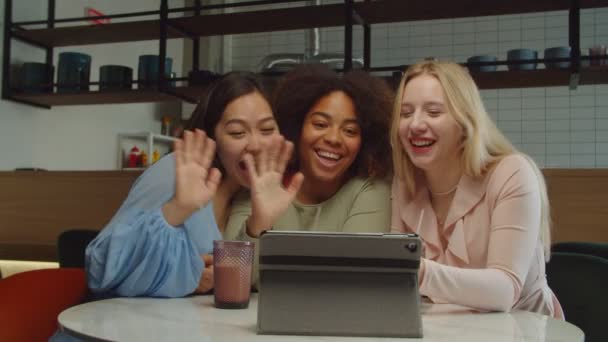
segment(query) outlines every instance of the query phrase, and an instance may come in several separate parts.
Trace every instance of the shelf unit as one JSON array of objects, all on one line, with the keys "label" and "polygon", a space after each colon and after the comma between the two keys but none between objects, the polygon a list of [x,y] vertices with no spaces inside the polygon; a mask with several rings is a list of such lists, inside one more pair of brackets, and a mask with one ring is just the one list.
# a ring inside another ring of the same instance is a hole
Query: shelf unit
[{"label": "shelf unit", "polygon": [[[200,0],[196,1],[194,7],[168,9],[168,0],[162,0],[160,10],[107,16],[101,18],[119,18],[147,15],[158,15],[159,19],[95,25],[55,27],[58,23],[83,21],[88,18],[54,19],[54,0],[49,0],[48,19],[43,21],[12,22],[12,0],[6,0],[5,13],[5,28],[2,98],[48,108],[55,105],[145,102],[154,101],[173,101],[184,100],[195,103],[202,86],[196,88],[189,86],[170,88],[167,78],[161,78],[155,89],[136,89],[124,91],[93,91],[74,94],[30,94],[18,93],[10,87],[10,40],[15,39],[46,50],[48,64],[53,64],[53,47],[149,40],[159,40],[159,55],[165,59],[167,39],[184,38],[193,40],[193,70],[198,70],[198,54],[199,38],[205,36],[277,31],[324,27],[344,26],[344,64],[346,71],[352,67],[353,25],[363,25],[363,50],[364,68],[372,72],[405,70],[406,65],[371,67],[371,25],[394,22],[526,13],[563,10],[569,10],[569,44],[572,48],[571,65],[569,70],[497,71],[497,72],[472,73],[480,88],[489,89],[515,87],[536,87],[543,86],[591,84],[608,82],[608,70],[604,67],[581,67],[580,44],[580,9],[608,7],[608,0],[514,0],[501,2],[478,0],[407,2],[400,0],[353,1],[347,0],[339,4],[259,10],[221,14],[203,14],[207,10],[292,2],[302,2],[302,0],[256,0],[220,5],[202,6]],[[190,17],[169,18],[169,13],[194,12]],[[159,63],[159,75],[164,75],[164,63]],[[32,25],[46,25],[46,28],[26,29]],[[509,61],[497,61],[495,65],[508,65]],[[538,63],[546,61],[539,58]]]},{"label": "shelf unit", "polygon": [[167,147],[163,150],[170,151],[172,145],[176,138],[170,136],[162,135],[150,132],[136,132],[134,133],[122,133],[118,135],[117,169],[122,170],[144,170],[147,166],[141,167],[124,167],[125,153],[123,142],[130,141],[144,141],[146,146],[145,150],[148,156],[148,167],[152,162],[152,155],[154,150],[158,150],[155,146],[161,144]]},{"label": "shelf unit", "polygon": [[77,93],[12,93],[12,98],[20,102],[33,104],[47,108],[60,105],[82,105],[105,104],[137,103],[150,102],[168,102],[186,100],[190,102],[196,102],[196,98],[205,90],[206,86],[184,86],[167,88],[162,91],[156,88],[148,89],[107,90],[101,91],[92,91]]}]

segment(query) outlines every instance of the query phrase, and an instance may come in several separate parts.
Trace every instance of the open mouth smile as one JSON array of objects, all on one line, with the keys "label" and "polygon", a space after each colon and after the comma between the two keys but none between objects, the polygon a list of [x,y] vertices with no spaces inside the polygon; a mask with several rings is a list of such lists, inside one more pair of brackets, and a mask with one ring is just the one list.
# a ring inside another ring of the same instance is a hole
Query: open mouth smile
[{"label": "open mouth smile", "polygon": [[343,157],[342,155],[337,153],[319,149],[316,149],[315,152],[316,155],[318,160],[320,161],[322,165],[329,166],[333,166],[339,162]]},{"label": "open mouth smile", "polygon": [[410,137],[409,142],[414,153],[425,153],[429,151],[430,151],[431,147],[435,144],[436,140],[432,139],[424,138],[411,138]]}]

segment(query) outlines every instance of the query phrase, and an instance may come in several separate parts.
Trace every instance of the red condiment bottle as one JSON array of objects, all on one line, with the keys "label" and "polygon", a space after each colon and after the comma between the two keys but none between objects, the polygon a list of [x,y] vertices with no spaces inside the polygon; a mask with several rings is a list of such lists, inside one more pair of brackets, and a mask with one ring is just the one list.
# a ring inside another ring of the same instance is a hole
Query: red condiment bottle
[{"label": "red condiment bottle", "polygon": [[133,147],[130,151],[129,155],[128,156],[128,163],[127,167],[132,168],[138,167],[138,163],[140,154],[139,148],[138,150],[137,146],[133,146]]}]

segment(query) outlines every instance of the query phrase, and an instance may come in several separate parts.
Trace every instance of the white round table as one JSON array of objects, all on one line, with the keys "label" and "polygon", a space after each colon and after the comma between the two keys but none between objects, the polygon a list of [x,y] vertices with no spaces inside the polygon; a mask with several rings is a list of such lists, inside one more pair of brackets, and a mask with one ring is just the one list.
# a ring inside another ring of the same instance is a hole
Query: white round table
[{"label": "white round table", "polygon": [[[67,309],[57,317],[61,327],[65,333],[85,340],[108,341],[195,341],[200,342],[271,341],[382,341],[405,340],[395,338],[290,336],[256,335],[257,296],[253,294],[249,309],[237,310],[216,309],[213,305],[213,296],[199,296],[171,299],[147,298],[116,298],[86,303]],[[522,311],[507,313],[475,313],[466,308],[454,305],[422,303],[422,311],[424,338],[411,340],[420,341],[464,341],[468,342],[505,341],[528,341],[541,342],[545,341],[584,342],[584,334],[580,329],[569,323],[538,314]]]}]

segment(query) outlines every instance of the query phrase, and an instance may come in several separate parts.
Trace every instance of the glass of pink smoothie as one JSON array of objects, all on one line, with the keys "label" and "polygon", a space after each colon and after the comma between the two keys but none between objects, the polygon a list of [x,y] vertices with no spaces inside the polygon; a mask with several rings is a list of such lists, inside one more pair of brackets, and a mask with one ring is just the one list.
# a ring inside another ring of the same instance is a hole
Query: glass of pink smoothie
[{"label": "glass of pink smoothie", "polygon": [[216,240],[214,243],[214,298],[216,307],[226,309],[236,309],[247,308],[249,303],[254,252],[254,243],[245,241],[222,241]]}]

